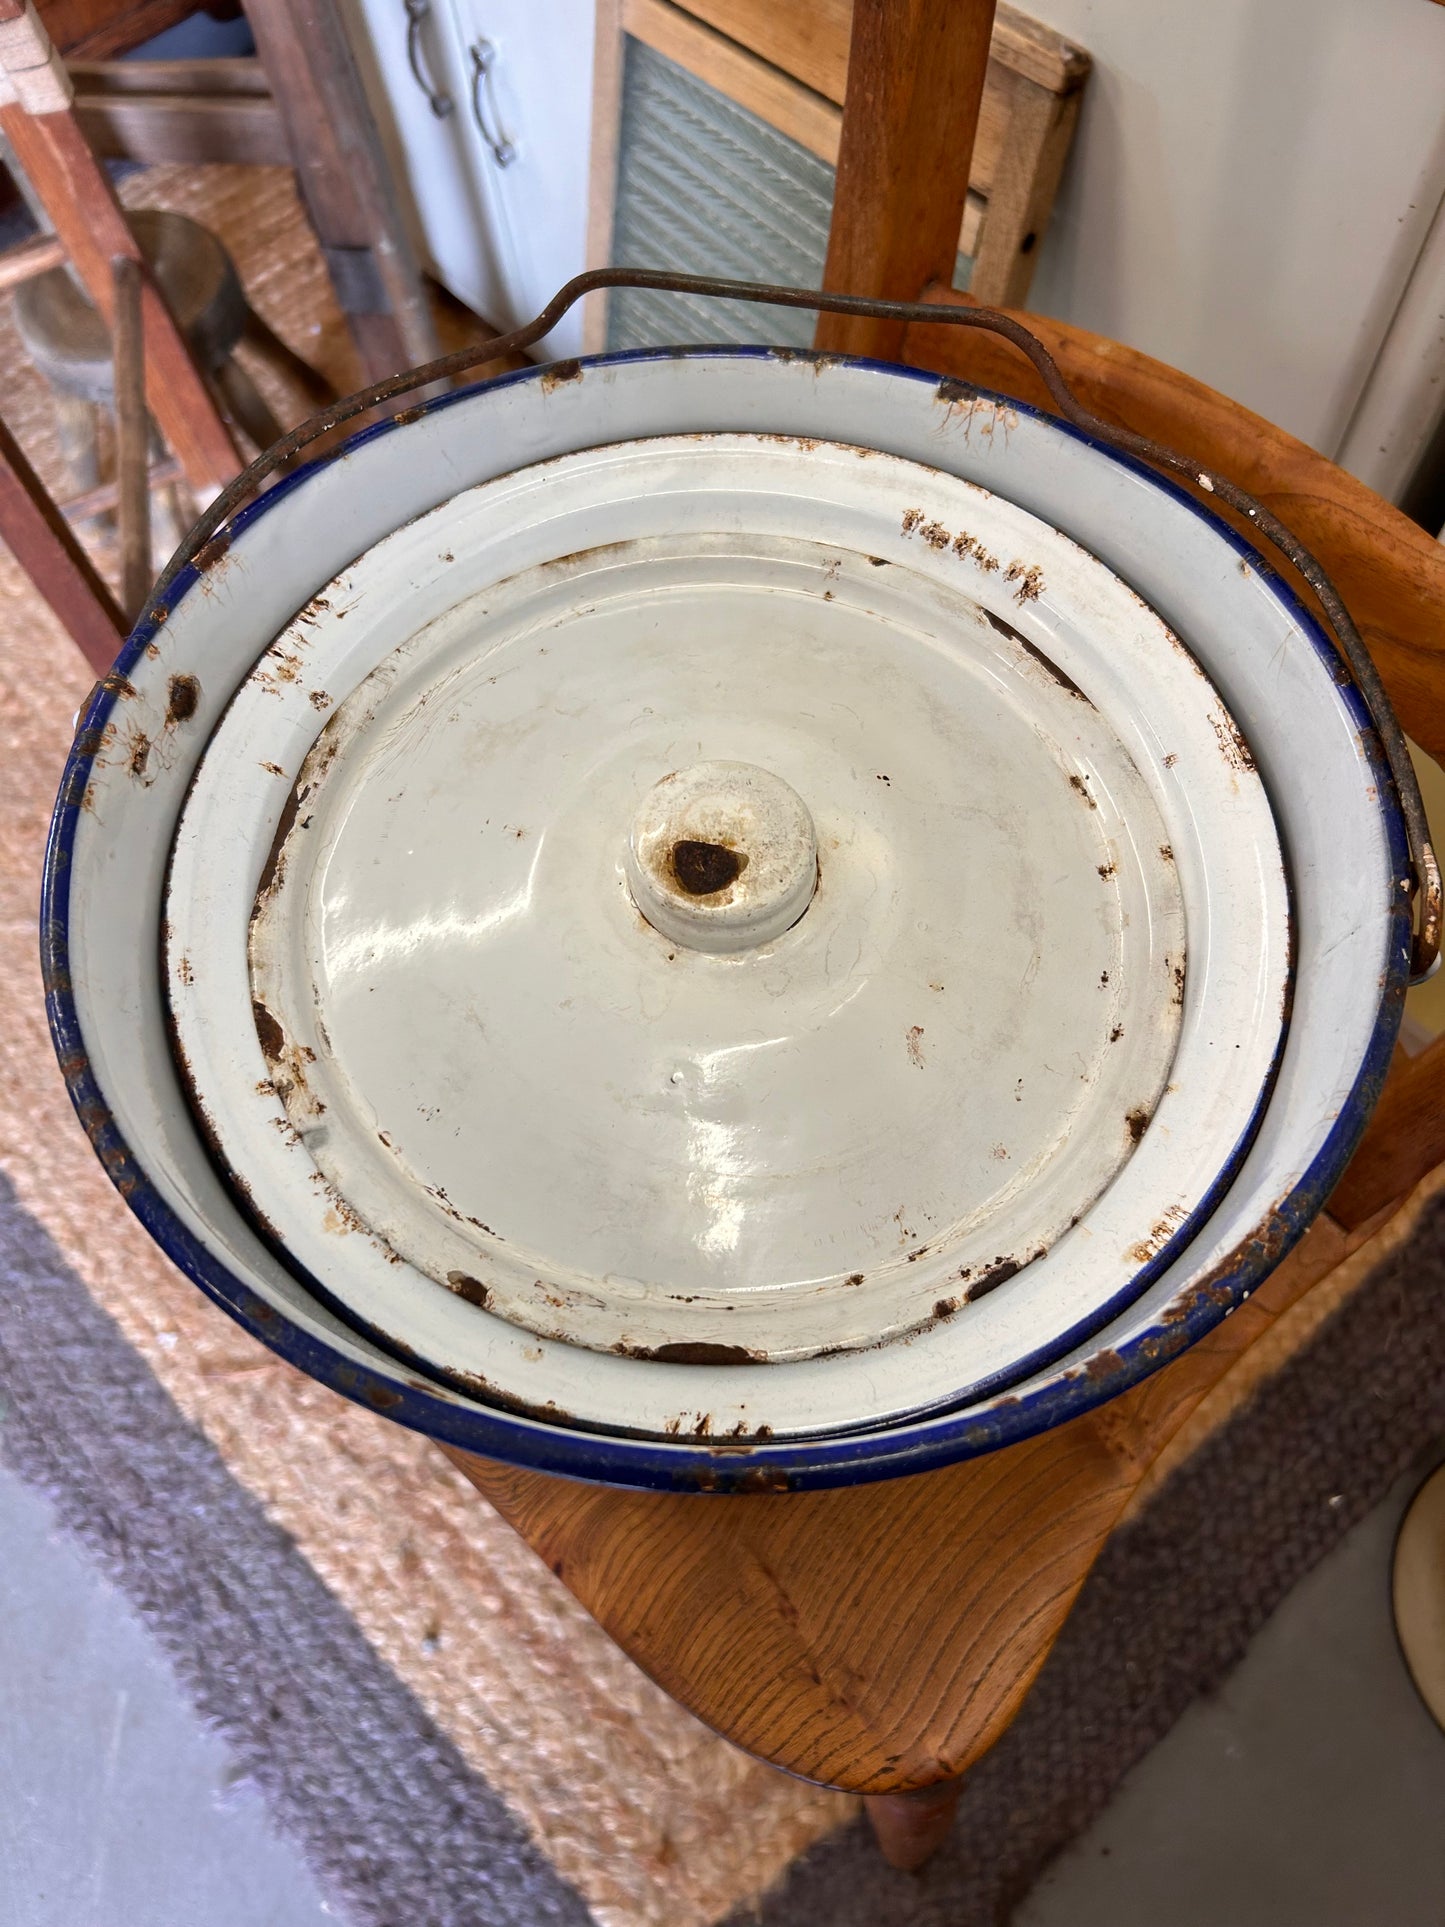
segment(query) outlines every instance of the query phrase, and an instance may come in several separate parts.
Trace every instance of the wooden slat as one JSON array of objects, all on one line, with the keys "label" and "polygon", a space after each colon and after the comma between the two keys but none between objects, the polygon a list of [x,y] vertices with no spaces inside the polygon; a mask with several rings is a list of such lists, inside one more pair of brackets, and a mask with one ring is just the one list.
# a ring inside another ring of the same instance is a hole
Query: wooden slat
[{"label": "wooden slat", "polygon": [[78,85],[74,107],[84,133],[97,154],[106,159],[127,159],[149,164],[165,162],[285,165],[291,161],[289,134],[275,102],[268,95],[200,96],[188,99],[180,95],[121,92],[91,92]]},{"label": "wooden slat", "polygon": [[1082,86],[1092,69],[1092,58],[1088,51],[1052,28],[1001,0],[995,20],[994,45],[996,56],[1012,71],[1062,96]]},{"label": "wooden slat", "polygon": [[[1018,316],[1046,344],[1081,400],[1104,419],[1127,425],[1219,470],[1265,502],[1314,551],[1335,581],[1385,678],[1394,707],[1407,733],[1438,761],[1445,751],[1445,547],[1359,481],[1302,442],[1196,380],[1119,343],[1051,318],[1030,314]],[[1051,409],[1046,391],[1023,356],[1002,340],[975,331],[923,324],[910,328],[904,351],[906,361]],[[967,303],[967,298],[939,288],[929,296],[942,304]],[[1277,564],[1308,599],[1308,592],[1286,564]],[[1199,495],[1228,517],[1219,500]]]},{"label": "wooden slat", "polygon": [[[16,106],[0,107],[0,126],[90,296],[109,326],[114,318],[113,261],[120,256],[141,257],[113,191],[71,110],[33,116]],[[142,291],[147,367],[147,388],[153,411],[196,492],[207,499],[236,474],[242,464],[183,338],[148,273]],[[0,0],[0,15],[13,15],[12,0]]]},{"label": "wooden slat", "polygon": [[55,236],[41,234],[0,254],[0,292],[5,292],[64,263],[66,258],[64,246]]},{"label": "wooden slat", "polygon": [[[825,289],[896,300],[913,300],[930,281],[952,281],[987,64],[995,0],[855,0],[848,88],[823,283]],[[902,351],[904,324],[825,314],[819,317],[814,341],[823,350],[892,359]]]},{"label": "wooden slat", "polygon": [[146,162],[228,162],[257,165],[290,163],[290,139],[260,60],[253,57],[159,61],[71,61],[66,64],[76,90],[75,109],[88,140],[102,157]]},{"label": "wooden slat", "polygon": [[128,629],[124,617],[7,427],[0,421],[0,535],[98,675],[109,668]]},{"label": "wooden slat", "polygon": [[[118,505],[119,493],[116,480],[102,482],[81,494],[64,498],[56,504],[60,512],[68,521],[84,521],[98,515],[115,510]],[[148,485],[152,490],[183,480],[183,471],[173,457],[168,456],[148,466]]]},{"label": "wooden slat", "polygon": [[680,0],[685,10],[840,107],[845,97],[853,0],[741,0]]},{"label": "wooden slat", "polygon": [[101,59],[126,53],[195,12],[194,0],[37,0],[37,10],[52,40],[64,55]]},{"label": "wooden slat", "polygon": [[1074,130],[1082,96],[1078,91],[1060,97],[1023,76],[1007,75],[1008,108],[1002,150],[996,162],[988,204],[988,218],[981,231],[968,290],[980,303],[993,306],[1021,306],[1026,299]]},{"label": "wooden slat", "polygon": [[260,96],[270,98],[270,85],[261,62],[253,56],[167,60],[67,60],[66,66],[78,91],[91,95]]},{"label": "wooden slat", "polygon": [[622,21],[625,31],[775,127],[830,164],[836,166],[843,114],[836,104],[667,0],[623,0]]},{"label": "wooden slat", "polygon": [[[845,99],[853,7],[850,0],[679,0],[687,11],[839,106]],[[1058,33],[1006,4],[998,5],[991,52],[999,64],[1061,95],[1080,86],[1092,67],[1089,53]]]},{"label": "wooden slat", "polygon": [[141,304],[142,280],[138,262],[123,256],[115,262],[114,343],[114,402],[116,426],[117,486],[122,576],[121,604],[129,621],[134,622],[144,605],[152,581],[148,470],[149,419],[146,402]]},{"label": "wooden slat", "polygon": [[283,114],[302,195],[330,266],[332,279],[370,381],[383,378],[438,354],[436,334],[417,263],[335,0],[246,0],[246,11],[275,98]]},{"label": "wooden slat", "polygon": [[[624,51],[623,47],[622,0],[596,0],[588,187],[588,212],[586,266],[589,270],[611,266],[616,200]],[[602,352],[606,344],[607,293],[598,292],[585,299],[583,313],[583,340],[586,353]]]}]

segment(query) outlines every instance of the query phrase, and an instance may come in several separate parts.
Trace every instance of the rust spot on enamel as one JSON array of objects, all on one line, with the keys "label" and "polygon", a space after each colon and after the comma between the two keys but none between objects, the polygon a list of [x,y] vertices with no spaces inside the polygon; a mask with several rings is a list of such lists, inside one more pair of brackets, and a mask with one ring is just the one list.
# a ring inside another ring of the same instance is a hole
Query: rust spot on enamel
[{"label": "rust spot on enamel", "polygon": [[195,714],[199,704],[201,689],[199,682],[193,675],[179,673],[171,676],[168,686],[168,700],[165,722],[167,727],[174,727],[191,719]]},{"label": "rust spot on enamel", "polygon": [[540,379],[540,386],[544,394],[550,394],[558,387],[583,380],[584,372],[578,359],[574,358],[555,363],[543,369]]},{"label": "rust spot on enamel", "polygon": [[481,1282],[468,1274],[455,1270],[447,1272],[447,1281],[451,1289],[467,1302],[483,1310],[488,1307],[490,1295],[488,1288]]}]

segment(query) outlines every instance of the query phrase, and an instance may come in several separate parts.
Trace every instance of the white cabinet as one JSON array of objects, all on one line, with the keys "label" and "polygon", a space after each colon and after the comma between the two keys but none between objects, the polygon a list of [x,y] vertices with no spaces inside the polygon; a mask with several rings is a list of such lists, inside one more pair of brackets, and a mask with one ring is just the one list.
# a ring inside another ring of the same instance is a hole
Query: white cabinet
[{"label": "white cabinet", "polygon": [[[348,28],[424,263],[456,296],[501,329],[519,324],[538,312],[559,286],[585,266],[594,26],[594,0],[345,0]],[[581,308],[569,315],[533,352],[566,357],[582,350]]]}]

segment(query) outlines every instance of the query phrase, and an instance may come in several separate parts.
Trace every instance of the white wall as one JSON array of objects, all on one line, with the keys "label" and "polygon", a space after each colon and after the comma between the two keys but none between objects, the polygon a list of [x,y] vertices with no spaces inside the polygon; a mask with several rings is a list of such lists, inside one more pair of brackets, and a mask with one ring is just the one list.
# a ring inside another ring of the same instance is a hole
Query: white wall
[{"label": "white wall", "polygon": [[1337,449],[1445,188],[1445,7],[1428,0],[1022,0],[1029,11],[1085,45],[1096,59],[1074,148],[1029,305],[1132,344],[1195,375],[1333,455]]}]

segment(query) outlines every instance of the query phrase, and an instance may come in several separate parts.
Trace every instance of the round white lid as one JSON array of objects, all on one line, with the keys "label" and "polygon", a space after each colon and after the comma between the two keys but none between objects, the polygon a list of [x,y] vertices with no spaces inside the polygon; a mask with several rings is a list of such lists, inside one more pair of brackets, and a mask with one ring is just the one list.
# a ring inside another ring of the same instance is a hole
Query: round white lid
[{"label": "round white lid", "polygon": [[[188,966],[238,935],[235,887],[204,876],[207,829],[273,778],[287,788],[249,930],[250,985],[265,1075],[248,1086],[199,1033],[186,1050],[218,1138],[284,1243],[311,1269],[331,1238],[327,1288],[349,1303],[359,1234],[395,1280],[382,1329],[438,1370],[471,1369],[417,1290],[442,1286],[461,1316],[532,1332],[553,1348],[672,1362],[823,1362],[983,1315],[1011,1280],[1012,1319],[990,1318],[999,1355],[1118,1297],[1207,1193],[1246,1131],[1277,1046],[1288,964],[1283,869],[1265,796],[1220,699],[1163,625],[1089,556],[985,492],[884,456],[736,435],[588,452],[475,491],[369,551],[268,650],[215,736],[178,836],[170,918]],[[1185,1084],[1214,1140],[1160,1130],[1172,1091]],[[279,1109],[288,1157],[252,1155],[254,1098]],[[1016,1287],[1068,1240],[1076,1261],[1031,1305]],[[1227,964],[1263,930],[1273,999]],[[1185,1027],[1186,977],[1195,942],[1216,964]],[[610,1408],[595,1422],[657,1424]],[[525,524],[534,554],[504,537]]]}]

